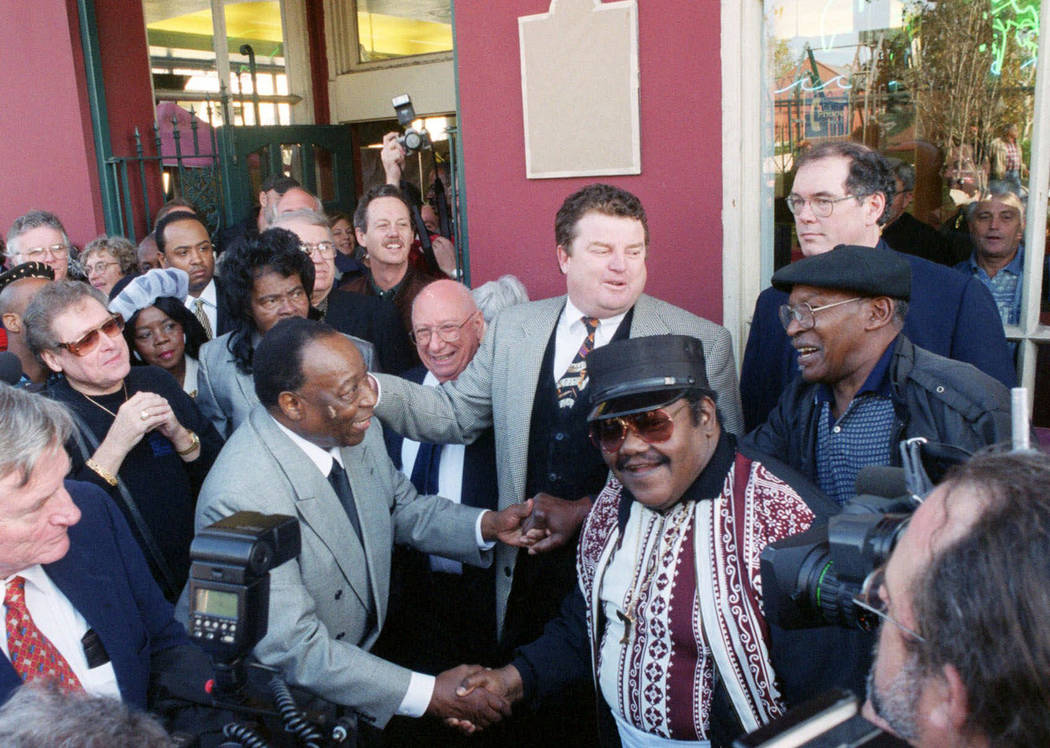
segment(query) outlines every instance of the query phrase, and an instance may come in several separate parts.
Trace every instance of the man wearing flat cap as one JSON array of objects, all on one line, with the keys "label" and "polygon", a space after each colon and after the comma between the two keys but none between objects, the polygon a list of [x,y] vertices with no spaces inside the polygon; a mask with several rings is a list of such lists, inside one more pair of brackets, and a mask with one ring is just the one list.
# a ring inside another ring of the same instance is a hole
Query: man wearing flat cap
[{"label": "man wearing flat cap", "polygon": [[1010,438],[1009,392],[998,380],[963,362],[948,359],[916,346],[901,331],[911,292],[910,266],[903,256],[889,252],[873,252],[867,247],[840,245],[827,253],[808,257],[774,273],[773,286],[791,294],[780,310],[780,319],[797,353],[801,375],[787,387],[766,423],[747,436],[743,443],[763,453],[773,455],[802,472],[841,505],[852,499],[857,472],[867,465],[899,465],[898,442],[913,437],[924,437],[971,451]]},{"label": "man wearing flat cap", "polygon": [[782,713],[782,703],[771,661],[758,581],[759,554],[767,544],[807,529],[814,520],[836,510],[810,483],[773,461],[760,462],[737,448],[735,438],[721,427],[699,340],[684,335],[661,335],[612,342],[590,354],[590,434],[612,473],[584,524],[577,554],[578,583],[540,639],[519,649],[510,666],[475,674],[463,681],[462,694],[483,687],[514,701],[536,702],[577,681],[595,680],[601,700],[599,719],[602,745],[657,745],[667,741],[708,741],[718,746]]}]

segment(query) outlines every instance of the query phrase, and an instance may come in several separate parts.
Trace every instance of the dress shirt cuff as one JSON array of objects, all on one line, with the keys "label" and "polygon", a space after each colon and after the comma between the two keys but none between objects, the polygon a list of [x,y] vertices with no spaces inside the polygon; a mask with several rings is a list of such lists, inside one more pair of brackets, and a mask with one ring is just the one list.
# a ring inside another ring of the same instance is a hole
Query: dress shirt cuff
[{"label": "dress shirt cuff", "polygon": [[475,525],[475,533],[477,546],[482,551],[488,551],[495,547],[497,541],[486,541],[483,536],[482,529],[482,520],[486,512],[492,510],[486,510],[479,513]]},{"label": "dress shirt cuff", "polygon": [[436,682],[435,676],[416,672],[412,672],[408,689],[397,710],[397,715],[415,718],[423,716],[430,702]]}]

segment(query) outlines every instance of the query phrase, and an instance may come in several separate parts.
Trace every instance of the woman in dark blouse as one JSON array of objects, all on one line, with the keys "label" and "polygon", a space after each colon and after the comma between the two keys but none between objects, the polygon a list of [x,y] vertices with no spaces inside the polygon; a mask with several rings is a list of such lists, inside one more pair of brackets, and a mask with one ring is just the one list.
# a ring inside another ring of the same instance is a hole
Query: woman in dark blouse
[{"label": "woman in dark blouse", "polygon": [[170,374],[154,366],[130,367],[128,346],[121,332],[124,320],[107,310],[103,294],[83,283],[64,280],[41,289],[24,314],[29,347],[51,370],[62,373],[64,379],[48,388],[47,394],[71,407],[78,429],[67,448],[72,461],[71,478],[93,482],[107,490],[126,516],[160,586],[170,600],[176,599],[187,578],[197,492],[222,445],[221,438]]}]

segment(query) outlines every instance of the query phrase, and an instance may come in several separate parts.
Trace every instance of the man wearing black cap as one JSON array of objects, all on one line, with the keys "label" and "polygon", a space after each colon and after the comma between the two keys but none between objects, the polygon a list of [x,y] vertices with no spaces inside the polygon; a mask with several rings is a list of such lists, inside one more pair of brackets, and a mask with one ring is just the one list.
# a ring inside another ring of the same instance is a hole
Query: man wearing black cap
[{"label": "man wearing black cap", "polygon": [[[758,556],[767,544],[807,529],[815,518],[835,511],[834,505],[790,469],[752,459],[720,425],[715,397],[708,383],[700,340],[686,336],[664,335],[612,342],[590,354],[590,433],[612,473],[583,526],[577,560],[579,582],[541,638],[519,649],[511,665],[473,675],[463,682],[462,694],[480,686],[513,700],[535,700],[554,694],[573,681],[595,678],[602,700],[602,745],[657,745],[661,740],[710,741],[717,746],[781,713],[782,704],[771,662],[758,578]],[[449,721],[468,731],[472,726]]]},{"label": "man wearing black cap", "polygon": [[24,324],[22,318],[30,302],[39,290],[54,280],[54,270],[47,265],[37,262],[26,262],[0,274],[0,322],[7,335],[7,352],[17,357],[21,370],[20,379],[16,370],[11,372],[13,376],[2,376],[3,381],[33,391],[38,391],[61,376],[52,372],[33,356],[26,342]]},{"label": "man wearing black cap", "polygon": [[866,465],[899,465],[898,442],[919,436],[972,451],[1010,437],[1009,392],[1001,383],[971,365],[939,356],[915,345],[900,332],[911,293],[911,274],[907,259],[893,252],[875,252],[866,247],[841,245],[829,252],[809,257],[779,270],[772,278],[773,287],[789,293],[788,303],[780,307],[780,319],[797,354],[801,376],[789,384],[766,423],[745,438],[744,443],[760,452],[776,456],[818,483],[821,489],[842,505],[853,497],[857,472]]}]

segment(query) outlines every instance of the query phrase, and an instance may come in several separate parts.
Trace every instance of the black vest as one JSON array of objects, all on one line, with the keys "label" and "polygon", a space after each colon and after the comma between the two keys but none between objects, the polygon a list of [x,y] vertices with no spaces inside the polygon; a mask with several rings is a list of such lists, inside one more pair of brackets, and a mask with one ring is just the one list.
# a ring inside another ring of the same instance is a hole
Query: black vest
[{"label": "black vest", "polygon": [[[586,418],[591,406],[588,387],[581,392],[572,408],[562,408],[558,405],[553,363],[557,330],[557,324],[547,345],[541,367],[531,415],[525,497],[531,497],[540,492],[570,500],[597,495],[604,485],[609,470],[599,451],[590,441]],[[571,542],[556,551],[534,555],[519,551],[506,615],[504,643],[510,647],[530,642],[541,635],[546,622],[557,615],[561,601],[576,583],[575,562],[576,542]],[[612,341],[628,338],[634,309],[625,315],[613,336]]]}]

